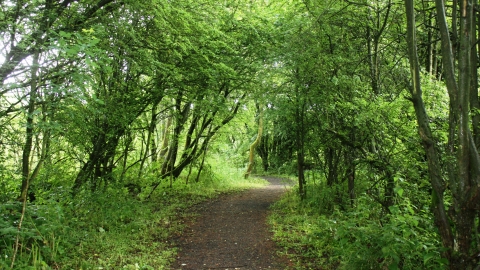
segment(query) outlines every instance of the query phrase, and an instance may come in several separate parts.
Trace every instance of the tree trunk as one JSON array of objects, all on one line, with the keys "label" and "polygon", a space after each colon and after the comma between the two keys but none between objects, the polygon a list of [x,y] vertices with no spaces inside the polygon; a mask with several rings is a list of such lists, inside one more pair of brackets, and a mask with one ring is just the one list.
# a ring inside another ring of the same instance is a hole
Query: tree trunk
[{"label": "tree trunk", "polygon": [[174,116],[175,120],[175,126],[173,130],[173,135],[170,141],[167,154],[162,166],[161,175],[170,174],[174,169],[177,158],[178,152],[179,143],[180,135],[188,118],[190,111],[190,103],[187,103],[182,106],[183,91],[180,91],[177,95],[175,102],[175,111],[176,115]]},{"label": "tree trunk", "polygon": [[162,143],[160,147],[160,151],[159,155],[160,159],[165,160],[168,149],[169,143],[170,129],[172,122],[172,117],[174,117],[170,115],[168,117],[162,133]]},{"label": "tree trunk", "polygon": [[106,187],[109,180],[112,180],[113,165],[113,161],[120,138],[127,132],[122,127],[114,127],[110,125],[103,120],[99,120],[99,126],[101,126],[97,129],[101,131],[92,138],[92,149],[86,162],[78,173],[73,186],[72,193],[74,196],[84,184],[89,183],[92,191],[96,190],[100,183],[99,181],[103,180]]},{"label": "tree trunk", "polygon": [[150,124],[149,124],[147,137],[145,145],[145,151],[144,155],[141,160],[140,165],[140,167],[138,173],[138,178],[141,178],[143,172],[143,168],[146,161],[148,157],[148,155],[150,151],[150,147],[152,139],[153,133],[154,133],[157,120],[156,106],[152,106]]},{"label": "tree trunk", "polygon": [[354,206],[355,198],[356,198],[355,191],[355,182],[356,166],[353,160],[348,166],[348,170],[347,174],[348,180],[348,192],[350,200],[350,204],[352,208]]},{"label": "tree trunk", "polygon": [[305,131],[304,120],[304,102],[302,102],[301,97],[297,96],[297,105],[295,113],[296,126],[295,134],[296,138],[297,163],[298,177],[299,191],[299,195],[302,201],[307,198],[306,182],[304,172],[304,160],[305,156],[304,151],[304,135]]},{"label": "tree trunk", "polygon": [[340,153],[338,153],[335,149],[331,147],[327,147],[325,151],[325,158],[327,178],[327,185],[331,187],[332,186],[338,182],[338,166],[340,162]]},{"label": "tree trunk", "polygon": [[300,145],[301,143],[298,145],[297,152],[297,162],[299,190],[299,194],[301,199],[302,200],[306,199],[307,194],[306,189],[306,182],[304,172],[304,155],[303,146]]},{"label": "tree trunk", "polygon": [[26,130],[25,136],[26,134],[25,143],[23,148],[22,159],[22,182],[20,194],[18,200],[25,201],[28,192],[30,181],[30,156],[32,148],[33,141],[34,123],[34,116],[35,104],[37,97],[38,85],[37,78],[37,74],[39,67],[39,53],[36,53],[33,58],[31,73],[30,94],[29,101],[27,109]]},{"label": "tree trunk", "polygon": [[[348,193],[351,207],[355,206],[354,205],[355,199],[356,198],[355,191],[355,187],[356,165],[355,161],[356,157],[356,150],[353,146],[348,146],[348,152],[345,152],[345,161],[347,164],[347,168],[346,173],[348,184]],[[357,131],[355,127],[353,127],[350,131],[350,143],[353,145],[357,144],[356,143],[356,135]]]},{"label": "tree trunk", "polygon": [[381,91],[380,78],[380,49],[379,47],[381,38],[383,33],[386,28],[392,4],[391,5],[391,0],[388,1],[385,11],[385,15],[382,20],[381,13],[383,9],[376,7],[374,11],[374,18],[372,17],[371,13],[371,6],[368,10],[370,20],[372,20],[372,25],[375,25],[373,30],[371,26],[367,26],[367,47],[369,59],[370,79],[372,90],[375,95],[379,95]]},{"label": "tree trunk", "polygon": [[247,179],[251,173],[253,169],[254,163],[254,156],[255,150],[258,145],[261,141],[263,130],[263,112],[262,110],[259,114],[258,131],[257,136],[254,142],[250,145],[249,152],[249,163],[247,167],[247,169],[244,175],[245,179]]},{"label": "tree trunk", "polygon": [[132,146],[133,138],[131,130],[129,130],[126,132],[126,136],[124,138],[124,147],[122,155],[122,172],[120,176],[120,182],[123,182],[124,178],[126,173],[129,168],[129,166],[127,166],[128,160],[128,155],[130,151],[131,147],[130,149],[131,144]]},{"label": "tree trunk", "polygon": [[257,151],[259,155],[261,158],[264,171],[267,172],[269,167],[269,150],[270,152],[269,145],[269,139],[268,135],[263,134],[259,147],[257,147]]},{"label": "tree trunk", "polygon": [[472,32],[469,28],[473,25],[471,21],[474,13],[471,1],[460,1],[460,43],[458,64],[459,68],[458,73],[458,89],[457,87],[458,105],[452,109],[457,110],[458,120],[458,127],[457,134],[459,146],[457,148],[458,182],[456,186],[453,186],[454,201],[455,205],[457,228],[458,253],[454,262],[455,269],[470,269],[473,265],[469,258],[471,258],[472,232],[474,226],[475,210],[470,206],[472,198],[470,193],[472,189],[479,189],[474,183],[474,178],[478,177],[476,170],[471,168],[477,166],[473,162],[475,158],[471,159],[472,151],[476,150],[476,147],[470,148],[470,130],[469,105],[471,77],[470,53],[473,43],[470,36]]},{"label": "tree trunk", "polygon": [[[470,87],[470,108],[472,112],[472,128],[473,136],[476,148],[479,149],[480,145],[480,104],[478,96],[478,86],[479,88],[478,79],[477,65],[478,66],[477,46],[473,45],[471,47],[470,58],[470,76],[471,80]],[[472,14],[470,21],[469,19],[471,33],[470,34],[472,41],[476,41],[478,37],[477,32],[477,28],[478,18],[476,14]],[[478,7],[477,1],[474,1],[474,7]]]},{"label": "tree trunk", "polygon": [[[203,169],[207,152],[208,148],[208,146],[206,146],[203,151],[202,159],[198,169],[198,172],[195,181],[196,182],[198,183],[199,182],[201,173]],[[211,127],[210,125],[208,132],[209,135],[211,131]]]},{"label": "tree trunk", "polygon": [[416,43],[416,34],[415,17],[413,0],[405,0],[406,13],[407,17],[407,40],[412,80],[412,84],[410,90],[415,111],[419,132],[425,152],[427,157],[430,182],[433,189],[432,204],[436,225],[439,230],[443,245],[447,250],[443,252],[443,256],[451,261],[452,251],[454,244],[454,239],[448,218],[446,214],[443,195],[445,188],[443,179],[441,175],[441,168],[437,152],[431,131],[427,114],[425,108],[422,95],[422,91],[420,83],[420,72],[417,54]]}]

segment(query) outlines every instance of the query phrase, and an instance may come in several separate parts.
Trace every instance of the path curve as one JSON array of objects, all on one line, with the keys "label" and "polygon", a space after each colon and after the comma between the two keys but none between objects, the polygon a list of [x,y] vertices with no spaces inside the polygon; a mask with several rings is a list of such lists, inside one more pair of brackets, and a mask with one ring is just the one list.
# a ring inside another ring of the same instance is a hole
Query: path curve
[{"label": "path curve", "polygon": [[271,185],[258,189],[251,189],[237,194],[220,196],[218,199],[198,205],[194,210],[200,215],[195,222],[187,228],[183,235],[176,241],[180,251],[172,269],[190,270],[211,269],[237,269],[241,270],[252,269],[284,269],[286,259],[276,256],[276,244],[271,240],[272,235],[268,228],[266,221],[269,205],[278,200],[288,185],[285,179],[267,176],[263,178],[269,181]]}]

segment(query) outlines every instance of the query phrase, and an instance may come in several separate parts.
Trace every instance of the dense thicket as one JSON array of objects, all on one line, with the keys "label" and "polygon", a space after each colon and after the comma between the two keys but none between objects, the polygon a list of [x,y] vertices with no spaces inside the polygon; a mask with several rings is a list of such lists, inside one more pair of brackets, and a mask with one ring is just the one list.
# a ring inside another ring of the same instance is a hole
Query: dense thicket
[{"label": "dense thicket", "polygon": [[[162,1],[117,1],[113,0],[65,1],[0,1],[0,180],[2,211],[0,233],[6,240],[0,244],[5,266],[13,265],[19,249],[53,267],[56,259],[44,257],[55,247],[35,235],[45,229],[22,230],[23,217],[35,227],[38,215],[52,217],[40,211],[63,213],[73,220],[84,221],[89,212],[111,198],[113,207],[127,195],[142,202],[167,201],[164,186],[181,191],[180,178],[186,185],[201,182],[201,175],[212,174],[210,164],[217,158],[244,171],[282,173],[298,176],[298,200],[292,195],[281,202],[280,213],[272,218],[277,237],[299,259],[299,267],[364,268],[434,268],[473,269],[478,266],[480,247],[480,187],[478,69],[478,1],[336,1]],[[119,224],[135,218],[122,216]],[[95,225],[105,231],[104,220]],[[27,265],[32,260],[26,257],[20,260]],[[58,230],[54,223],[47,232]]]}]

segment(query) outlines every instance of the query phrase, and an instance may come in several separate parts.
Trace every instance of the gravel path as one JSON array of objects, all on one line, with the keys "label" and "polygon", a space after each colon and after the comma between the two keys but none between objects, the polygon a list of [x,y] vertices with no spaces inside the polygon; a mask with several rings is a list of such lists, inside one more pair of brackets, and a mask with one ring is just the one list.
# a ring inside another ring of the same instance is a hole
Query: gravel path
[{"label": "gravel path", "polygon": [[285,179],[273,177],[262,177],[270,182],[270,185],[260,189],[253,189],[235,194],[225,195],[215,200],[200,204],[192,210],[199,214],[195,222],[189,226],[181,237],[175,241],[180,249],[177,260],[173,265],[173,269],[191,270],[210,269],[284,269],[287,262],[285,258],[281,258],[276,255],[277,247],[271,239],[272,235],[266,223],[269,205],[278,200],[287,187]]}]

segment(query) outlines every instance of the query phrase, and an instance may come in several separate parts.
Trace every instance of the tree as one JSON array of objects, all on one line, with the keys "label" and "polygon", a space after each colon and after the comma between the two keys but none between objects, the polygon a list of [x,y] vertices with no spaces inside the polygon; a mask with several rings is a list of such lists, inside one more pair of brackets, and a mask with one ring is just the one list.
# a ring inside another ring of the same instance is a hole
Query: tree
[{"label": "tree", "polygon": [[473,269],[477,263],[474,258],[474,254],[478,253],[472,245],[472,238],[475,216],[478,211],[478,207],[480,190],[478,169],[480,164],[477,149],[470,128],[469,95],[471,79],[469,75],[473,70],[476,74],[476,69],[471,69],[470,63],[471,59],[470,55],[473,44],[471,34],[476,32],[471,30],[473,24],[473,5],[465,2],[460,3],[460,22],[458,60],[458,78],[454,70],[455,59],[452,49],[452,44],[445,14],[445,6],[443,1],[436,1],[437,17],[442,45],[442,58],[445,71],[445,83],[450,97],[449,146],[447,154],[455,158],[455,163],[446,162],[449,170],[449,187],[454,198],[450,217],[448,217],[445,209],[444,194],[446,187],[444,179],[439,173],[441,169],[437,151],[435,147],[435,140],[430,132],[429,121],[423,104],[420,80],[420,72],[416,50],[415,27],[415,15],[413,1],[405,1],[407,13],[409,54],[413,85],[411,87],[412,100],[416,112],[419,129],[429,164],[430,178],[433,191],[433,206],[437,226],[440,232],[443,245],[446,249],[444,255],[450,262],[450,269]]},{"label": "tree", "polygon": [[[246,172],[245,173],[243,177],[248,178],[252,171],[254,166],[254,155],[259,144],[261,144],[263,133],[264,128],[263,119],[263,111],[258,112],[258,130],[257,135],[255,139],[252,143],[249,148],[249,159]],[[258,106],[257,104],[257,110],[261,110]]]}]

